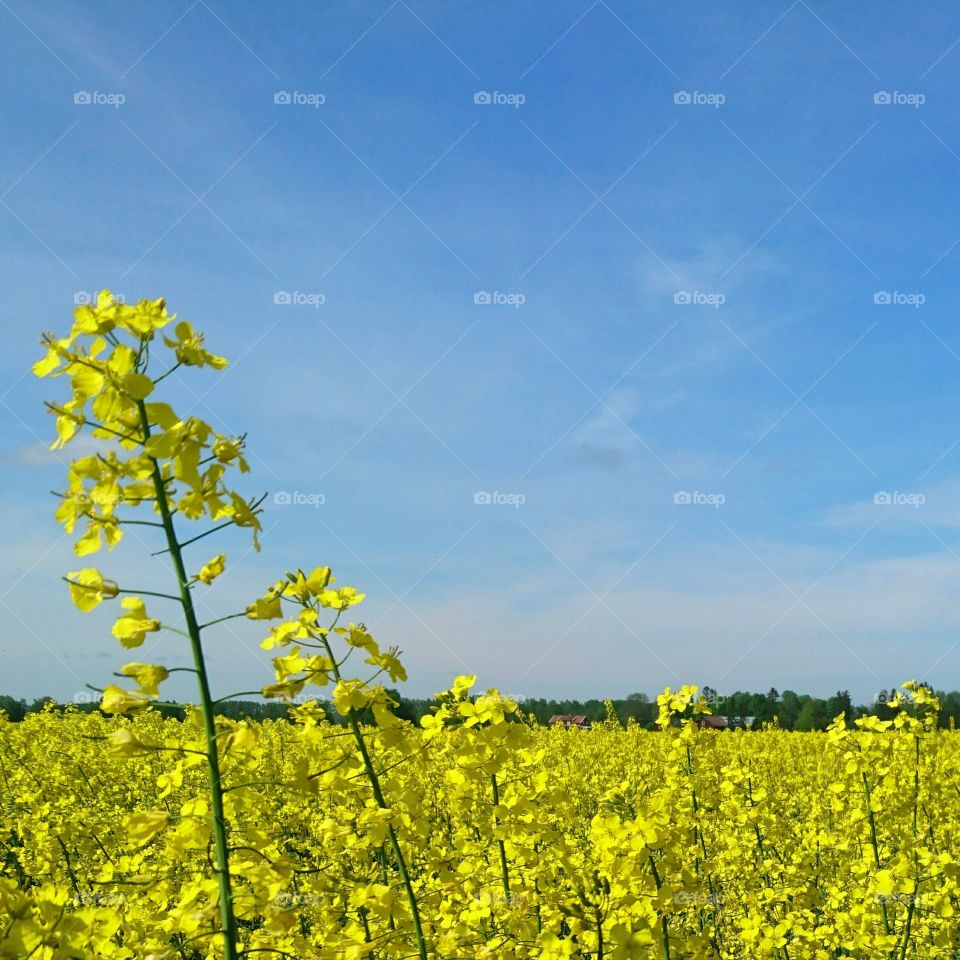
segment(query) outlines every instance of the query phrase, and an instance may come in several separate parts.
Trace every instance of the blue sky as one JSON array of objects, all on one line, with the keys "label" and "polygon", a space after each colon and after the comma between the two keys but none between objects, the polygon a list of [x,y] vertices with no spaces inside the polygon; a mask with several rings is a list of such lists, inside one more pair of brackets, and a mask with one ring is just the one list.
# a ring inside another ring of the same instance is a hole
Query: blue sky
[{"label": "blue sky", "polygon": [[[717,5],[360,3],[33,4],[0,2],[3,97],[0,226],[6,317],[0,448],[4,537],[0,621],[4,691],[70,698],[126,660],[109,636],[110,612],[75,612],[58,577],[77,563],[51,516],[49,490],[62,484],[64,461],[44,451],[52,428],[40,402],[56,386],[28,375],[40,330],[67,327],[75,296],[106,287],[131,298],[162,296],[235,363],[223,376],[195,371],[170,386],[181,408],[251,437],[250,492],[270,491],[264,551],[255,556],[240,537],[223,540],[231,569],[203,598],[211,613],[239,608],[289,566],[328,563],[370,596],[363,616],[381,640],[404,649],[412,694],[433,693],[464,671],[517,696],[621,696],[691,681],[728,691],[776,686],[826,695],[846,687],[859,699],[913,676],[960,688],[960,420],[955,416],[960,355],[954,278],[960,253],[960,117],[953,108],[960,65],[960,13],[951,5],[768,3]],[[245,623],[210,638],[220,693],[266,683],[269,661]],[[131,537],[100,566],[142,586],[170,575]],[[180,640],[170,635],[149,656],[180,663]],[[284,491],[313,503],[272,503]]]}]

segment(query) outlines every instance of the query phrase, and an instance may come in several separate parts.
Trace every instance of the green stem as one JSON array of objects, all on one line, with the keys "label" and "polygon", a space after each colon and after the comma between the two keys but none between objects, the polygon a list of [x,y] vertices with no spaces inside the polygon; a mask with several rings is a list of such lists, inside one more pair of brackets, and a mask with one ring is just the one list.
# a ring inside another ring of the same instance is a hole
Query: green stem
[{"label": "green stem", "polygon": [[[670,960],[671,956],[670,951],[670,943],[668,919],[665,913],[661,915],[661,927],[663,940],[664,960]],[[652,853],[651,853],[648,858],[657,891],[660,891],[662,884]]]},{"label": "green stem", "polygon": [[[867,804],[867,812],[871,833],[871,843],[876,868],[880,869],[880,860],[875,817],[871,807],[871,794],[866,773],[862,772],[862,778]],[[881,907],[885,934],[889,936],[890,932],[890,928],[887,907],[885,901],[881,901]]]},{"label": "green stem", "polygon": [[903,941],[900,952],[900,960],[905,960],[911,937],[911,933],[912,921],[915,909],[918,894],[916,886],[914,892],[909,902],[907,912],[905,924]]},{"label": "green stem", "polygon": [[71,862],[67,848],[59,834],[56,838],[65,858],[67,873],[74,891],[75,896],[78,902],[81,902],[81,894],[77,878]]},{"label": "green stem", "polygon": [[[505,903],[509,905],[511,898],[509,879],[509,873],[504,841],[498,837],[497,841],[499,850],[502,883],[505,897]],[[491,779],[494,807],[499,806],[500,801],[498,781],[495,774],[491,774]],[[500,823],[499,817],[495,811],[494,819],[495,827],[499,827]]]},{"label": "green stem", "polygon": [[[206,745],[206,751],[219,898],[219,904],[225,960],[237,960],[237,925],[234,910],[226,825],[214,710],[200,633],[179,542],[176,535],[166,487],[158,461],[151,457],[154,485],[159,509],[173,566],[179,583],[180,600],[184,613],[198,684]],[[150,439],[150,428],[145,403],[138,400],[144,444]]]},{"label": "green stem", "polygon": [[[407,898],[411,914],[417,945],[417,954],[421,960],[429,960],[416,895],[413,888],[409,870],[394,827],[391,823],[388,827],[388,835]],[[355,712],[352,708],[347,715],[347,720],[352,732],[378,807],[383,810],[389,809],[383,793],[378,775],[369,754],[363,734]],[[342,679],[327,636],[323,634],[322,641],[331,662],[332,671],[337,684]]]}]

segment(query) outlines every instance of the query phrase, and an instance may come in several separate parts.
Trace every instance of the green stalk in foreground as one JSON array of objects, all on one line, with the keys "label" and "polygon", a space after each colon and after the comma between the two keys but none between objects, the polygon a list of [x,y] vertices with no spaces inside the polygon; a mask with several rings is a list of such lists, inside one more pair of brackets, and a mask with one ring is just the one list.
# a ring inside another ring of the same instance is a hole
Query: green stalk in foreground
[{"label": "green stalk in foreground", "polygon": [[[159,464],[154,458],[150,458],[153,466],[153,481],[158,508],[174,570],[179,584],[180,601],[184,614],[197,679],[206,743],[206,751],[217,878],[219,890],[219,907],[226,960],[237,960],[237,927],[234,909],[226,824],[223,807],[223,795],[213,700],[211,695],[202,644],[201,630],[196,617],[189,583],[167,496],[166,487]],[[150,427],[144,400],[138,402],[144,444],[150,439]]]},{"label": "green stalk in foreground", "polygon": [[[504,841],[498,837],[497,841],[500,859],[501,877],[505,900],[507,904],[511,904],[511,894],[509,882],[509,872]],[[494,808],[498,807],[500,803],[499,784],[495,773],[491,773],[490,777]],[[500,828],[500,819],[495,811],[494,818],[495,827]]]},{"label": "green stalk in foreground", "polygon": [[[419,905],[413,888],[409,870],[393,825],[388,824],[388,835],[404,888],[410,910],[416,940],[418,960],[428,960],[428,954],[420,916]],[[355,711],[351,709],[347,715],[347,719],[363,763],[366,775],[370,783],[375,801],[381,810],[390,809],[385,799],[379,777],[367,749],[366,742]],[[337,661],[326,635],[322,635],[322,641],[331,665],[331,675],[339,683],[342,679]]]},{"label": "green stalk in foreground", "polygon": [[[252,530],[255,548],[259,549],[259,502],[249,501],[224,483],[227,470],[248,471],[243,438],[224,435],[197,417],[182,417],[157,396],[157,385],[182,367],[224,369],[229,361],[206,350],[203,334],[168,312],[163,298],[127,303],[102,290],[93,302],[77,306],[68,336],[43,335],[46,354],[32,366],[36,377],[66,377],[70,383],[70,398],[45,404],[56,417],[57,438],[52,449],[62,449],[86,429],[95,442],[94,450],[72,459],[56,516],[69,535],[82,523],[83,532],[73,545],[78,558],[117,547],[129,525],[163,530],[179,591],[130,590],[91,567],[69,572],[66,578],[74,604],[84,613],[123,594],[123,611],[113,625],[112,634],[127,651],[142,646],[147,635],[164,629],[161,620],[148,616],[142,595],[179,603],[187,630],[168,628],[188,638],[194,667],[181,669],[196,674],[205,748],[199,751],[206,758],[213,864],[217,888],[217,913],[201,936],[222,939],[224,960],[237,960],[240,955],[221,767],[222,757],[202,640],[203,629],[230,617],[224,617],[199,625],[191,592],[196,582],[209,584],[224,570],[225,556],[213,557],[193,578],[185,572],[183,548],[229,526]],[[111,684],[102,691],[100,709],[105,713],[122,715],[158,699],[158,686],[174,672],[159,664],[129,663],[118,676],[132,677],[137,689],[130,690]],[[207,517],[213,526],[196,536],[180,541],[174,522],[177,512],[193,522]],[[151,360],[162,357],[169,350],[169,367],[157,377],[147,375]],[[129,832],[139,844],[158,835],[135,822]],[[149,503],[155,519],[130,519],[125,513]],[[122,749],[136,752],[150,747],[127,738]]]}]

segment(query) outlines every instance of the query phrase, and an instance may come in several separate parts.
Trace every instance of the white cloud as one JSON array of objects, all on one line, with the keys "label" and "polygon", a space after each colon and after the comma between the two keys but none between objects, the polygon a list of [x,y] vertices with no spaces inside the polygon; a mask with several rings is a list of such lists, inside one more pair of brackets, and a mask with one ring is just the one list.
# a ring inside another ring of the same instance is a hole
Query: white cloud
[{"label": "white cloud", "polygon": [[49,444],[43,441],[22,444],[5,451],[0,451],[0,464],[5,465],[30,468],[60,465],[65,467],[75,458],[101,452],[109,446],[103,442],[95,440],[86,434],[81,434],[72,440],[66,449],[58,450],[51,450]]}]

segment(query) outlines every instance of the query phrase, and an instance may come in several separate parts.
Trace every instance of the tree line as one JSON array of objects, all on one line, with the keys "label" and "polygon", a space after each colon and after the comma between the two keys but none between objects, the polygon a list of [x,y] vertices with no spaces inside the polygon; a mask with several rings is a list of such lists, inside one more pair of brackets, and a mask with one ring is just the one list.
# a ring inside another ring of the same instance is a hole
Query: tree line
[{"label": "tree line", "polygon": [[[842,690],[825,699],[785,689],[782,694],[773,687],[764,694],[740,691],[722,695],[708,685],[701,689],[714,714],[724,716],[730,726],[759,728],[775,721],[783,729],[801,731],[823,730],[839,713],[844,712],[849,724],[861,715],[874,714],[886,719],[894,714],[887,706],[896,691],[881,692],[871,704],[854,705],[848,691]],[[607,718],[606,701],[601,699],[569,700],[526,698],[518,701],[524,713],[545,725],[555,715],[582,715],[592,724]],[[288,705],[275,701],[235,700],[221,703],[217,711],[231,719],[278,720],[288,718]],[[652,730],[657,713],[656,700],[643,693],[631,693],[626,698],[610,700],[616,717],[623,723],[632,722]],[[48,708],[61,709],[67,707],[46,696],[29,702],[6,695],[0,695],[0,711],[16,723],[28,715]],[[391,695],[398,705],[396,714],[416,724],[436,704],[433,699],[409,698],[392,689]],[[938,692],[942,707],[940,725],[949,728],[960,725],[960,691]],[[155,707],[165,716],[183,718],[184,707],[177,704],[162,704]],[[96,702],[72,703],[78,711],[91,712],[99,709]],[[343,721],[331,704],[323,703],[332,722]]]}]

